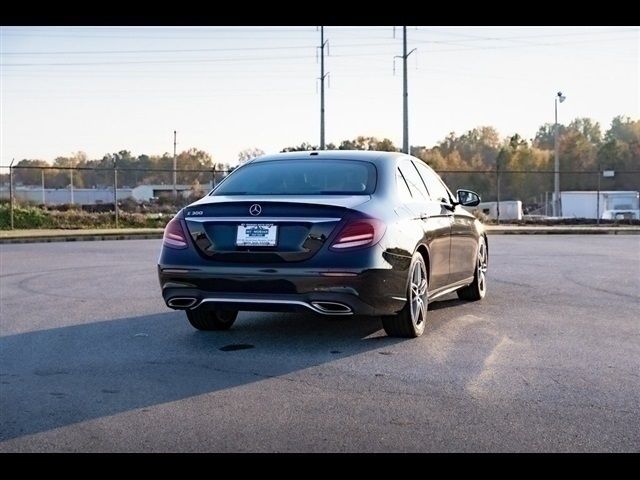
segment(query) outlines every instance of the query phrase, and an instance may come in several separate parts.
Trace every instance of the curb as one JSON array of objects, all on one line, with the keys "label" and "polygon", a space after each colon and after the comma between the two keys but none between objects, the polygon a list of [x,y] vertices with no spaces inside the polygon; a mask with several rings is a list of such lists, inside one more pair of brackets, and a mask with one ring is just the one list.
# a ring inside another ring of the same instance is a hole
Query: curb
[{"label": "curb", "polygon": [[513,228],[487,227],[486,232],[490,235],[553,235],[608,235],[640,235],[640,228],[624,228],[616,227],[604,228],[596,227],[566,228],[561,227],[543,228],[537,228],[519,227]]},{"label": "curb", "polygon": [[88,241],[119,240],[162,239],[164,233],[145,233],[137,234],[133,233],[121,234],[98,234],[76,235],[54,235],[5,238],[0,238],[0,244],[12,244],[35,243],[65,242]]}]

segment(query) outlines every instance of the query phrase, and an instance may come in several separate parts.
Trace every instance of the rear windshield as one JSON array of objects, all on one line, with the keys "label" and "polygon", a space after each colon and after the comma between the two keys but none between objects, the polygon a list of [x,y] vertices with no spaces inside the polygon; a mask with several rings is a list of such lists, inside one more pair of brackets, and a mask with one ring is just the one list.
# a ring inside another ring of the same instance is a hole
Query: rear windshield
[{"label": "rear windshield", "polygon": [[376,180],[376,170],[374,165],[369,162],[360,161],[317,159],[302,159],[298,160],[271,161],[254,163],[242,167],[227,178],[213,191],[211,195],[324,195],[336,194],[363,195],[370,194],[375,190]]}]

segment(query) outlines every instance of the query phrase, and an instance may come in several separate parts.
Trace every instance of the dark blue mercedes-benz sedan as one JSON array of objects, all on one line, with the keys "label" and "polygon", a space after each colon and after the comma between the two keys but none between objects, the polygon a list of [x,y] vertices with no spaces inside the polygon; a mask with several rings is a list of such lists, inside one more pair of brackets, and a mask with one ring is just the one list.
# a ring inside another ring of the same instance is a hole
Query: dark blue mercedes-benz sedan
[{"label": "dark blue mercedes-benz sedan", "polygon": [[190,323],[200,330],[222,330],[230,328],[240,311],[279,311],[304,310],[323,315],[378,315],[388,336],[417,337],[425,330],[428,302],[455,290],[463,300],[481,300],[485,295],[487,286],[488,244],[482,224],[461,206],[476,206],[480,200],[476,193],[459,189],[455,197],[434,171],[417,158],[397,152],[339,151],[292,152],[259,157],[236,169],[206,196],[181,210],[166,226],[158,269],[163,298],[170,308],[184,310]]}]

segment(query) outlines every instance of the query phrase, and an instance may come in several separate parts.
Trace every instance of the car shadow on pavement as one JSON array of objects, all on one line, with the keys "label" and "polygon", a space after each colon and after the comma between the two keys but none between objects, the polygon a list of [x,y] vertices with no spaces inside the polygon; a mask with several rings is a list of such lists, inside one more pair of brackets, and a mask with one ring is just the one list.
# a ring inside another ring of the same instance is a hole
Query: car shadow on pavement
[{"label": "car shadow on pavement", "polygon": [[143,316],[90,323],[5,336],[0,338],[0,441],[49,430],[96,418],[230,388],[298,371],[376,349],[385,349],[404,340],[385,337],[378,318],[356,317],[332,319],[301,314],[269,314],[241,313],[232,330],[223,332],[198,332],[189,326],[182,312],[169,312]]},{"label": "car shadow on pavement", "polygon": [[455,298],[444,298],[446,299],[439,300],[429,303],[428,310],[433,311],[438,310],[444,308],[449,308],[467,304],[470,302],[462,300]]}]

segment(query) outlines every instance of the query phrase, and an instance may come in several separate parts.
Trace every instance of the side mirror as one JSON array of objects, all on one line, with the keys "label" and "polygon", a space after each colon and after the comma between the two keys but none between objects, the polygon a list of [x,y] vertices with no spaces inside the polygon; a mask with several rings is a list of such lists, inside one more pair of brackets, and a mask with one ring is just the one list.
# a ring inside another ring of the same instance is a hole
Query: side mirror
[{"label": "side mirror", "polygon": [[457,200],[459,205],[470,207],[478,206],[480,202],[480,196],[476,193],[470,190],[458,189],[457,192]]}]

